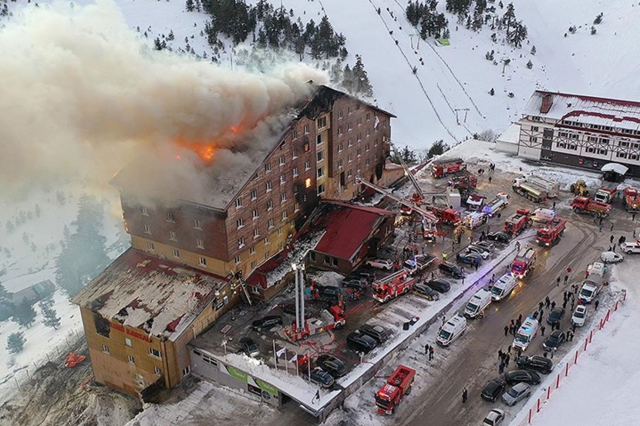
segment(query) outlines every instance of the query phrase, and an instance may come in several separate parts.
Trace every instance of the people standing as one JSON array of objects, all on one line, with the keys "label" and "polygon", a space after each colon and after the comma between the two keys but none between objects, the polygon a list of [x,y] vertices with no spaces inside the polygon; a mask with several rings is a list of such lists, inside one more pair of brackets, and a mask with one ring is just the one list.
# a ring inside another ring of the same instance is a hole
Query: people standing
[{"label": "people standing", "polygon": [[599,304],[599,300],[596,300],[594,306],[596,311],[597,311]]},{"label": "people standing", "polygon": [[428,355],[429,353],[430,346],[431,345],[427,344],[425,346],[425,355]]},{"label": "people standing", "polygon": [[506,354],[505,359],[505,366],[508,367],[510,360],[510,355],[508,354]]},{"label": "people standing", "polygon": [[545,299],[545,304],[546,308],[549,308],[550,304],[550,299],[547,295]]},{"label": "people standing", "polygon": [[564,280],[564,284],[566,285],[568,283],[569,275],[567,275],[569,274],[565,275]]},{"label": "people standing", "polygon": [[614,237],[614,235],[611,235],[610,238],[610,243],[613,243]]},{"label": "people standing", "polygon": [[559,286],[561,279],[559,276],[557,279],[557,286]]},{"label": "people standing", "polygon": [[428,358],[430,362],[433,359],[434,355],[434,348],[435,347],[431,346],[429,348],[429,358]]},{"label": "people standing", "polygon": [[551,303],[551,308],[552,310],[555,309],[556,303],[557,302],[553,301]]},{"label": "people standing", "polygon": [[[545,325],[541,326],[540,331],[541,329],[541,336],[543,336],[544,338],[545,332],[545,326],[543,326]],[[542,321],[542,316],[541,319]]]},{"label": "people standing", "polygon": [[462,397],[462,402],[465,404],[468,398],[468,392],[466,388],[467,387],[463,388]]},{"label": "people standing", "polygon": [[505,326],[504,328],[505,338],[508,335],[509,331],[509,326]]},{"label": "people standing", "polygon": [[505,366],[504,362],[501,362],[499,365],[499,372],[501,375],[504,371]]},{"label": "people standing", "polygon": [[612,232],[614,228],[614,223],[612,222],[610,227],[610,231]]}]

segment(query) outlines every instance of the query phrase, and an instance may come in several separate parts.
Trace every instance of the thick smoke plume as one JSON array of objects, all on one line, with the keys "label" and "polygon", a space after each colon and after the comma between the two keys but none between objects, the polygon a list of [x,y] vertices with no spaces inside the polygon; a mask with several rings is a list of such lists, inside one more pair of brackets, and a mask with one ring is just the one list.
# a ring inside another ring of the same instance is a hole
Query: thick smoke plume
[{"label": "thick smoke plume", "polygon": [[[282,120],[273,117],[308,96],[312,87],[306,82],[326,83],[326,75],[304,64],[283,65],[261,74],[225,68],[184,56],[152,50],[128,27],[116,6],[110,2],[99,0],[96,5],[80,6],[61,3],[39,8],[29,7],[6,23],[0,30],[0,189],[21,186],[38,178],[86,176],[105,182],[134,158],[146,158],[148,163],[156,163],[177,139],[189,144],[200,143],[238,150],[236,144],[259,143],[265,139],[256,129],[274,130]],[[224,161],[228,169],[234,158],[245,163],[253,159],[228,152],[213,157]],[[243,146],[242,151],[251,151],[251,147]]]}]

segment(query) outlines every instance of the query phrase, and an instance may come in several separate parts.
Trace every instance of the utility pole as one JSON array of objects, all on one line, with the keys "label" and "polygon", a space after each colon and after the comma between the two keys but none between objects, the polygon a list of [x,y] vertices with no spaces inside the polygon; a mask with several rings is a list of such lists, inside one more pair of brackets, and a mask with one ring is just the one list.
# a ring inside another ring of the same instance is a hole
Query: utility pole
[{"label": "utility pole", "polygon": [[459,109],[454,109],[456,116],[456,120],[458,125],[460,125],[460,121],[458,113],[459,111],[463,111],[465,112],[464,117],[464,123],[466,123],[467,116],[468,114],[469,108],[457,108]]}]

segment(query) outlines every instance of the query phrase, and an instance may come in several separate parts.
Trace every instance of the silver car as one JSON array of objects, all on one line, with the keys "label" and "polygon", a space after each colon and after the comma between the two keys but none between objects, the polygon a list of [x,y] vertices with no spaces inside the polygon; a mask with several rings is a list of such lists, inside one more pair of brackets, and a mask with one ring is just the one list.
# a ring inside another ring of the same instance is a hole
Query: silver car
[{"label": "silver car", "polygon": [[531,390],[529,385],[525,383],[518,383],[512,387],[506,392],[502,396],[502,400],[509,406],[513,406],[521,400],[530,396],[531,394]]},{"label": "silver car", "polygon": [[503,410],[497,409],[492,409],[485,418],[482,424],[482,426],[497,426],[501,424],[505,417],[505,414]]}]

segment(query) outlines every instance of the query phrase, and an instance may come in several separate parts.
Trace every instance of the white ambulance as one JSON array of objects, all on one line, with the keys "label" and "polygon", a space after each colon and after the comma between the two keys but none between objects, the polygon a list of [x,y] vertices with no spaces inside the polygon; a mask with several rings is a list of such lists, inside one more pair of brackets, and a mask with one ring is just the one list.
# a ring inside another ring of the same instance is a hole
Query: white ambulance
[{"label": "white ambulance", "polygon": [[538,321],[532,317],[527,317],[518,330],[515,336],[513,344],[513,348],[519,348],[524,352],[528,347],[531,342],[536,336],[538,331],[539,325]]},{"label": "white ambulance", "polygon": [[508,296],[512,292],[516,285],[517,281],[515,277],[511,274],[507,273],[500,278],[493,286],[491,290],[491,296],[494,301],[499,301]]}]

